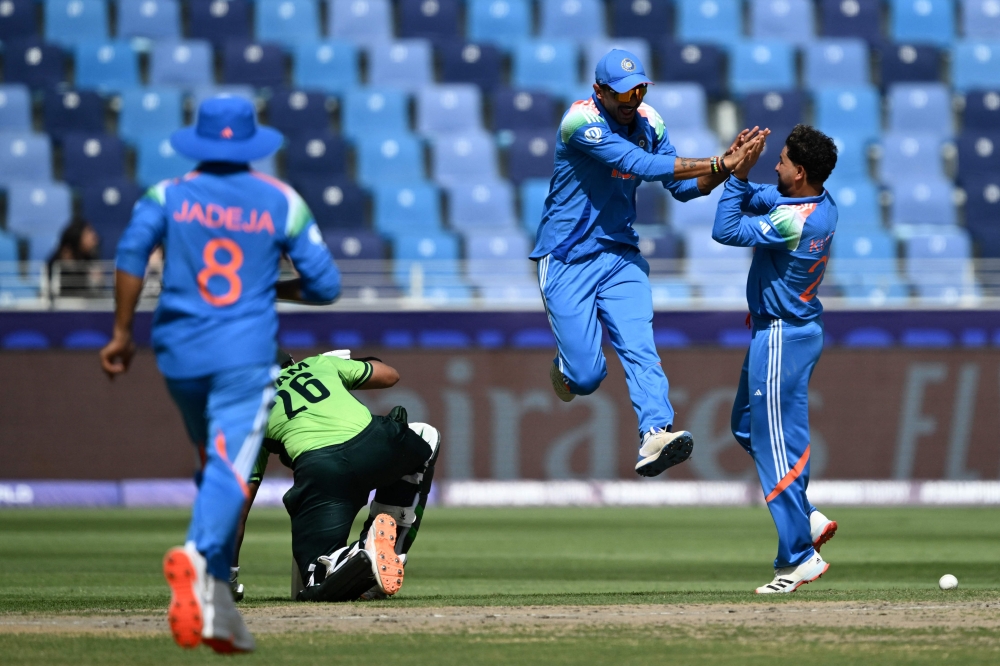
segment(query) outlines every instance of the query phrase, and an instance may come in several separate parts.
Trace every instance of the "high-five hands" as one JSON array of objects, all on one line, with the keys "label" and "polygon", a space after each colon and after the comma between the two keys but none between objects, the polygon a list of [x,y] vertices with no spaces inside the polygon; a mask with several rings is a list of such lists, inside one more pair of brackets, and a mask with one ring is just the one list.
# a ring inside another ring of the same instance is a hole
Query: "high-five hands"
[{"label": "high-five hands", "polygon": [[[742,180],[747,180],[751,169],[756,164],[766,145],[766,140],[770,133],[770,129],[759,130],[755,127],[754,132],[744,139],[740,149],[745,151],[740,155],[734,155],[733,175]],[[739,140],[740,136],[736,138]]]},{"label": "high-five hands", "polygon": [[735,171],[736,167],[740,164],[755,150],[758,143],[763,143],[763,141],[770,132],[768,129],[761,130],[757,125],[752,129],[744,129],[735,139],[730,147],[724,155],[727,168]]}]

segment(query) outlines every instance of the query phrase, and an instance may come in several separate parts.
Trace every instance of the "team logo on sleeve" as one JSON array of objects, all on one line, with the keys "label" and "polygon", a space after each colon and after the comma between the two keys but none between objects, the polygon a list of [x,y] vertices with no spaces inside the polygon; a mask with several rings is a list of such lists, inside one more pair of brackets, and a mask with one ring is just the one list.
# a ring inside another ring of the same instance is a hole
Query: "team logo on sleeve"
[{"label": "team logo on sleeve", "polygon": [[585,130],[584,137],[589,141],[596,143],[601,141],[603,133],[601,129],[596,127],[592,127]]},{"label": "team logo on sleeve", "polygon": [[635,68],[635,64],[630,58],[626,58],[621,61],[621,68],[626,72],[632,72]]}]

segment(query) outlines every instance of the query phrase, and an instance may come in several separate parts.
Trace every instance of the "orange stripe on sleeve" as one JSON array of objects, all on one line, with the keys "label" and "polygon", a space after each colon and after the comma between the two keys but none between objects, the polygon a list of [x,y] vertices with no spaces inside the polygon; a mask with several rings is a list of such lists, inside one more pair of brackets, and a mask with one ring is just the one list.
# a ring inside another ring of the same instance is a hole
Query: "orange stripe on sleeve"
[{"label": "orange stripe on sleeve", "polygon": [[801,474],[809,460],[811,445],[807,445],[807,448],[796,464],[780,481],[770,493],[766,496],[765,501],[769,503],[797,479]]}]

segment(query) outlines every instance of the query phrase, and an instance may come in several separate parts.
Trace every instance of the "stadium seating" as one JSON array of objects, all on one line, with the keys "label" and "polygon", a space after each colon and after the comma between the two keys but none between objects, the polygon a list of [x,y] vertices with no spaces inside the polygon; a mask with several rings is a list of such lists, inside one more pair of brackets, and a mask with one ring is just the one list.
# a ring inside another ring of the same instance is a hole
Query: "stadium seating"
[{"label": "stadium seating", "polygon": [[815,22],[813,4],[812,0],[749,0],[750,35],[757,40],[780,40],[803,46],[808,44],[814,40],[813,26]]},{"label": "stadium seating", "polygon": [[449,85],[423,86],[416,96],[416,121],[417,131],[426,136],[458,133],[475,132],[482,129],[482,97],[479,88],[470,84],[447,84]]},{"label": "stadium seating", "polygon": [[43,104],[43,119],[46,132],[58,142],[67,132],[88,132],[99,133],[104,131],[105,119],[104,103],[100,96],[93,92],[69,90],[62,92],[51,90],[45,93]]},{"label": "stadium seating", "polygon": [[307,175],[292,182],[309,207],[319,227],[324,230],[339,229],[363,229],[366,222],[366,194],[353,181],[342,175],[328,176],[317,176]]},{"label": "stadium seating", "polygon": [[4,74],[6,83],[22,83],[35,90],[55,87],[65,81],[65,54],[61,48],[51,44],[44,44],[34,39],[4,41]]},{"label": "stadium seating", "polygon": [[932,134],[886,133],[882,141],[883,153],[879,167],[880,180],[884,183],[900,182],[915,178],[940,178],[944,176],[941,158],[941,138]]},{"label": "stadium seating", "polygon": [[343,174],[346,169],[346,143],[343,138],[328,131],[306,131],[295,133],[287,138],[287,145],[285,153],[287,178],[295,183],[306,178],[320,176],[334,176]]},{"label": "stadium seating", "polygon": [[1,84],[0,89],[0,131],[9,132],[31,132],[32,126],[30,92],[24,84]]},{"label": "stadium seating", "polygon": [[995,174],[1000,173],[1000,127],[995,127],[991,133],[972,130],[968,130],[960,136],[957,143],[958,149],[958,179],[963,182],[968,179],[983,174]]},{"label": "stadium seating", "polygon": [[995,0],[961,0],[962,32],[963,37],[977,39],[1000,39],[1000,9]]},{"label": "stadium seating", "polygon": [[448,188],[449,210],[449,225],[454,229],[460,230],[512,228],[516,226],[513,188],[506,182],[495,180],[485,180],[477,182],[468,182]]},{"label": "stadium seating", "polygon": [[327,230],[322,234],[335,260],[375,260],[384,259],[386,252],[385,243],[379,235],[370,231],[362,230]]},{"label": "stadium seating", "polygon": [[554,166],[554,155],[556,143],[556,135],[554,130],[523,130],[514,133],[513,139],[507,150],[507,170],[508,178],[516,184],[526,179],[550,177]]},{"label": "stadium seating", "polygon": [[317,0],[257,0],[255,4],[255,38],[261,42],[271,42],[280,44],[289,50],[302,41],[315,41],[320,38],[319,9]]},{"label": "stadium seating", "polygon": [[950,226],[956,224],[956,215],[950,183],[940,178],[908,178],[894,183],[891,188],[893,204],[891,208],[890,221],[892,226],[897,229],[904,226],[934,226],[945,225]]},{"label": "stadium seating", "polygon": [[727,61],[725,52],[719,47],[705,44],[685,43],[675,43],[671,40],[662,40],[656,48],[658,80],[696,83],[701,85],[709,97],[718,98],[725,94],[726,84],[724,73]]},{"label": "stadium seating", "polygon": [[826,188],[831,194],[838,207],[838,230],[871,232],[880,228],[882,223],[882,216],[878,192],[875,186],[867,179],[844,180],[839,177],[836,169],[832,177],[826,184]]},{"label": "stadium seating", "polygon": [[86,42],[77,47],[75,60],[76,84],[78,89],[96,90],[104,94],[121,92],[139,85],[139,69],[137,56],[127,42]]},{"label": "stadium seating", "polygon": [[442,229],[442,220],[439,190],[433,185],[423,182],[378,185],[374,190],[373,197],[374,227],[384,234],[399,234],[414,231],[433,231]]},{"label": "stadium seating", "polygon": [[124,176],[125,156],[124,145],[117,136],[104,134],[69,133],[65,136],[62,147],[63,157],[63,179],[70,184],[78,187]]},{"label": "stadium seating", "polygon": [[677,0],[677,22],[676,35],[679,41],[716,44],[727,46],[742,38],[742,22],[740,1],[736,0]]},{"label": "stadium seating", "polygon": [[360,184],[369,187],[389,182],[409,182],[424,179],[424,158],[422,144],[414,137],[403,135],[395,135],[391,137],[366,136],[358,139],[356,145],[357,169],[357,178]]},{"label": "stadium seating", "polygon": [[285,75],[284,53],[278,45],[270,43],[231,41],[226,44],[222,54],[222,82],[229,84],[243,84],[257,87],[278,88],[284,85]]},{"label": "stadium seating", "polygon": [[578,52],[575,43],[562,39],[551,40],[529,40],[519,43],[514,49],[512,60],[512,71],[511,80],[514,85],[521,88],[542,90],[565,100],[581,87],[578,77]]},{"label": "stadium seating", "polygon": [[[796,84],[794,48],[786,42],[742,41],[733,46],[729,72],[729,91],[738,96],[751,92],[793,89]],[[711,2],[716,0],[705,0]]]},{"label": "stadium seating", "polygon": [[532,179],[523,182],[520,187],[520,207],[521,225],[533,238],[541,221],[544,209],[544,203],[549,191],[549,179]]},{"label": "stadium seating", "polygon": [[540,24],[538,34],[542,37],[551,39],[558,38],[568,38],[580,41],[600,38],[606,35],[605,16],[605,8],[603,0],[539,0],[540,16]]},{"label": "stadium seating", "polygon": [[863,142],[874,141],[881,133],[881,107],[880,97],[874,87],[866,86],[854,88],[826,88],[815,91],[815,125],[822,131],[832,136],[850,136],[859,137]]},{"label": "stadium seating", "polygon": [[926,84],[898,84],[891,87],[887,95],[889,111],[887,130],[891,131],[936,134],[942,137],[950,137],[953,131],[950,94],[943,84],[936,83]]},{"label": "stadium seating", "polygon": [[190,15],[188,39],[209,41],[217,48],[221,48],[228,40],[251,40],[250,9],[250,0],[202,0],[186,3]]},{"label": "stadium seating", "polygon": [[[175,42],[169,41],[155,43],[150,58],[150,67],[149,82],[153,85],[166,85],[177,86],[187,89],[197,86],[210,85],[214,82],[211,45],[208,41],[192,40]],[[214,0],[224,4],[226,0]]]},{"label": "stadium seating", "polygon": [[583,42],[584,71],[588,74],[586,80],[590,80],[598,62],[609,52],[614,49],[624,50],[633,53],[644,65],[647,75],[653,75],[653,63],[649,43],[642,39],[618,38],[604,38],[598,39],[594,38]]},{"label": "stadium seating", "polygon": [[175,0],[128,0],[117,3],[117,23],[116,36],[120,39],[142,39],[157,40],[168,39],[175,40],[181,38],[180,15],[179,3]]},{"label": "stadium seating", "polygon": [[933,82],[939,80],[941,64],[941,52],[936,46],[916,44],[902,44],[900,45],[887,45],[880,50],[880,83],[884,89],[896,83],[927,82]]},{"label": "stadium seating", "polygon": [[674,6],[672,0],[611,0],[612,22],[612,35],[619,37],[632,37],[644,39],[651,43],[658,41],[665,35],[673,34],[674,12]]},{"label": "stadium seating", "polygon": [[0,11],[0,41],[6,42],[12,39],[24,38],[25,36],[34,35],[38,32],[35,11],[35,0],[9,0],[5,3],[3,11]]},{"label": "stadium seating", "polygon": [[390,0],[331,0],[328,4],[328,12],[327,35],[353,41],[359,45],[382,43],[392,39],[392,10]]},{"label": "stadium seating", "polygon": [[[710,194],[684,203],[678,203],[669,196],[665,198],[666,207],[671,228],[682,236],[690,230],[711,228],[714,221],[717,207],[723,188],[719,187],[714,189]],[[646,189],[650,185],[644,185],[640,190]]]},{"label": "stadium seating", "polygon": [[0,186],[5,188],[18,181],[49,182],[52,176],[51,142],[47,136],[26,132],[0,132]]},{"label": "stadium seating", "polygon": [[341,40],[328,40],[326,41],[297,41],[295,46],[292,77],[294,85],[299,89],[314,90],[335,94],[342,94],[360,86],[359,63],[359,50],[352,42]]},{"label": "stadium seating", "polygon": [[882,3],[863,0],[819,0],[822,34],[829,37],[857,37],[865,40],[872,46],[879,46],[885,40],[880,30]]},{"label": "stadium seating", "polygon": [[396,88],[410,92],[414,92],[433,83],[431,43],[422,39],[407,39],[368,46],[368,82],[376,86]]},{"label": "stadium seating", "polygon": [[499,179],[496,150],[493,139],[489,134],[478,132],[437,138],[431,142],[433,180],[445,186],[471,182],[492,181]]},{"label": "stadium seating", "polygon": [[864,180],[869,178],[869,143],[865,137],[853,134],[847,134],[839,135],[835,133],[830,135],[838,149],[838,159],[834,176],[845,181],[856,180]]},{"label": "stadium seating", "polygon": [[467,38],[476,43],[489,43],[497,46],[506,51],[512,49],[516,43],[528,37],[531,33],[532,16],[531,6],[527,0],[468,0],[466,5],[467,25]]},{"label": "stadium seating", "polygon": [[688,283],[697,286],[703,298],[714,304],[738,303],[745,300],[746,280],[751,257],[750,248],[727,246],[715,242],[711,237],[711,226],[688,228],[683,234],[688,261],[685,276]]},{"label": "stadium seating", "polygon": [[490,91],[501,84],[503,63],[501,51],[492,45],[468,43],[460,41],[453,41],[438,46],[438,52],[441,63],[441,81],[447,83],[474,83],[485,91]]},{"label": "stadium seating", "polygon": [[104,0],[44,0],[44,11],[45,40],[68,49],[86,42],[105,41],[109,38],[107,4]]},{"label": "stadium seating", "polygon": [[81,196],[83,217],[96,231],[100,239],[100,258],[107,260],[114,259],[117,245],[121,235],[130,220],[133,206],[140,196],[142,192],[131,180],[121,177],[83,187]]},{"label": "stadium seating", "polygon": [[138,143],[136,150],[137,157],[136,172],[136,180],[140,187],[147,188],[163,180],[181,176],[194,168],[195,162],[179,154],[170,146],[169,139],[165,136],[148,135],[142,138]]},{"label": "stadium seating", "polygon": [[419,0],[399,3],[399,36],[405,38],[418,38],[427,39],[435,43],[439,43],[459,39],[461,35],[459,19],[461,0]]},{"label": "stadium seating", "polygon": [[256,100],[256,94],[254,89],[251,85],[231,84],[225,85],[210,85],[198,86],[192,89],[190,97],[193,108],[197,109],[203,101],[211,97],[222,96],[231,96],[242,97],[251,101]]},{"label": "stadium seating", "polygon": [[1000,87],[993,90],[972,90],[966,96],[962,119],[963,127],[968,130],[983,130],[990,131],[1000,127]]},{"label": "stadium seating", "polygon": [[546,93],[506,88],[499,88],[492,95],[492,127],[493,131],[554,128],[557,122],[556,105],[552,97]]},{"label": "stadium seating", "polygon": [[952,84],[959,93],[978,88],[995,88],[1000,87],[1000,39],[992,41],[972,42],[973,41],[958,43],[953,50],[951,59],[952,73]]},{"label": "stadium seating", "polygon": [[[783,129],[790,129],[803,120],[804,96],[796,91],[771,92],[762,93],[750,93],[744,97],[742,105],[743,117],[741,125],[750,128],[757,126],[762,128]],[[775,131],[775,137],[779,138],[779,134]],[[673,129],[669,122],[668,129]],[[784,136],[778,139],[783,140]]]},{"label": "stadium seating", "polygon": [[955,37],[954,15],[955,11],[953,0],[889,0],[890,23],[889,34],[893,41],[900,42],[926,43],[944,47],[950,45]]},{"label": "stadium seating", "polygon": [[61,183],[25,182],[19,186],[8,191],[7,231],[27,240],[29,245],[28,258],[32,260],[46,260],[54,250],[63,227],[69,222],[72,213],[71,194],[69,188]]},{"label": "stadium seating", "polygon": [[267,102],[267,123],[282,132],[288,137],[306,133],[313,134],[325,132],[331,123],[326,98],[322,93],[299,90],[283,90],[274,94]]},{"label": "stadium seating", "polygon": [[691,83],[664,83],[649,87],[644,103],[654,108],[661,116],[669,133],[676,135],[690,130],[703,131],[707,128],[707,102],[705,92],[701,86]]},{"label": "stadium seating", "polygon": [[967,178],[963,184],[967,199],[965,205],[965,225],[978,244],[982,256],[1000,259],[1000,229],[996,223],[1000,214],[1000,173],[989,173]]},{"label": "stadium seating", "polygon": [[121,107],[118,126],[119,135],[125,142],[135,145],[141,137],[148,134],[165,135],[182,126],[183,116],[182,97],[178,89],[162,87],[136,88],[125,91],[121,97]]},{"label": "stadium seating", "polygon": [[644,258],[648,260],[677,259],[680,255],[680,246],[678,237],[667,228],[657,229],[656,235],[648,234],[642,234],[639,241],[639,248]]},{"label": "stadium seating", "polygon": [[[806,87],[814,90],[827,86],[850,87],[868,85],[870,81],[869,70],[869,56],[867,44],[859,39],[822,39],[812,41],[803,47],[804,63],[804,82]],[[764,0],[767,1],[782,2],[785,0]]]},{"label": "stadium seating", "polygon": [[640,185],[636,191],[636,218],[632,226],[638,227],[647,226],[661,226],[666,223],[665,198],[665,192],[656,182],[646,186]]},{"label": "stadium seating", "polygon": [[971,245],[967,232],[954,226],[937,232],[916,234],[905,241],[905,268],[906,277],[916,286],[918,296],[928,301],[935,301],[944,304],[954,304],[961,300],[974,298],[977,292],[971,266]]},{"label": "stadium seating", "polygon": [[409,120],[407,96],[402,91],[387,89],[356,89],[346,93],[343,98],[341,110],[342,127],[345,135],[354,142],[366,137],[393,136],[409,133]]}]

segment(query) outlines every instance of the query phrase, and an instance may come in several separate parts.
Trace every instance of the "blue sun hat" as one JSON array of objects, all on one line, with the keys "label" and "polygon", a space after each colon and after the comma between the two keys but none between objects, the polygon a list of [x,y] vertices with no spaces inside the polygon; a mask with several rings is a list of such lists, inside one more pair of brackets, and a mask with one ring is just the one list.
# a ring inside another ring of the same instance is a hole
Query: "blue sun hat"
[{"label": "blue sun hat", "polygon": [[643,83],[652,83],[651,79],[646,75],[642,63],[633,53],[618,49],[613,49],[598,62],[595,73],[595,81],[600,85],[606,85],[616,92],[624,93]]},{"label": "blue sun hat", "polygon": [[283,135],[275,129],[257,125],[254,105],[245,98],[233,96],[220,96],[207,99],[200,104],[195,125],[183,128],[173,132],[170,138],[170,144],[178,153],[198,161],[216,161],[242,163],[255,161],[276,152],[283,142]]}]

